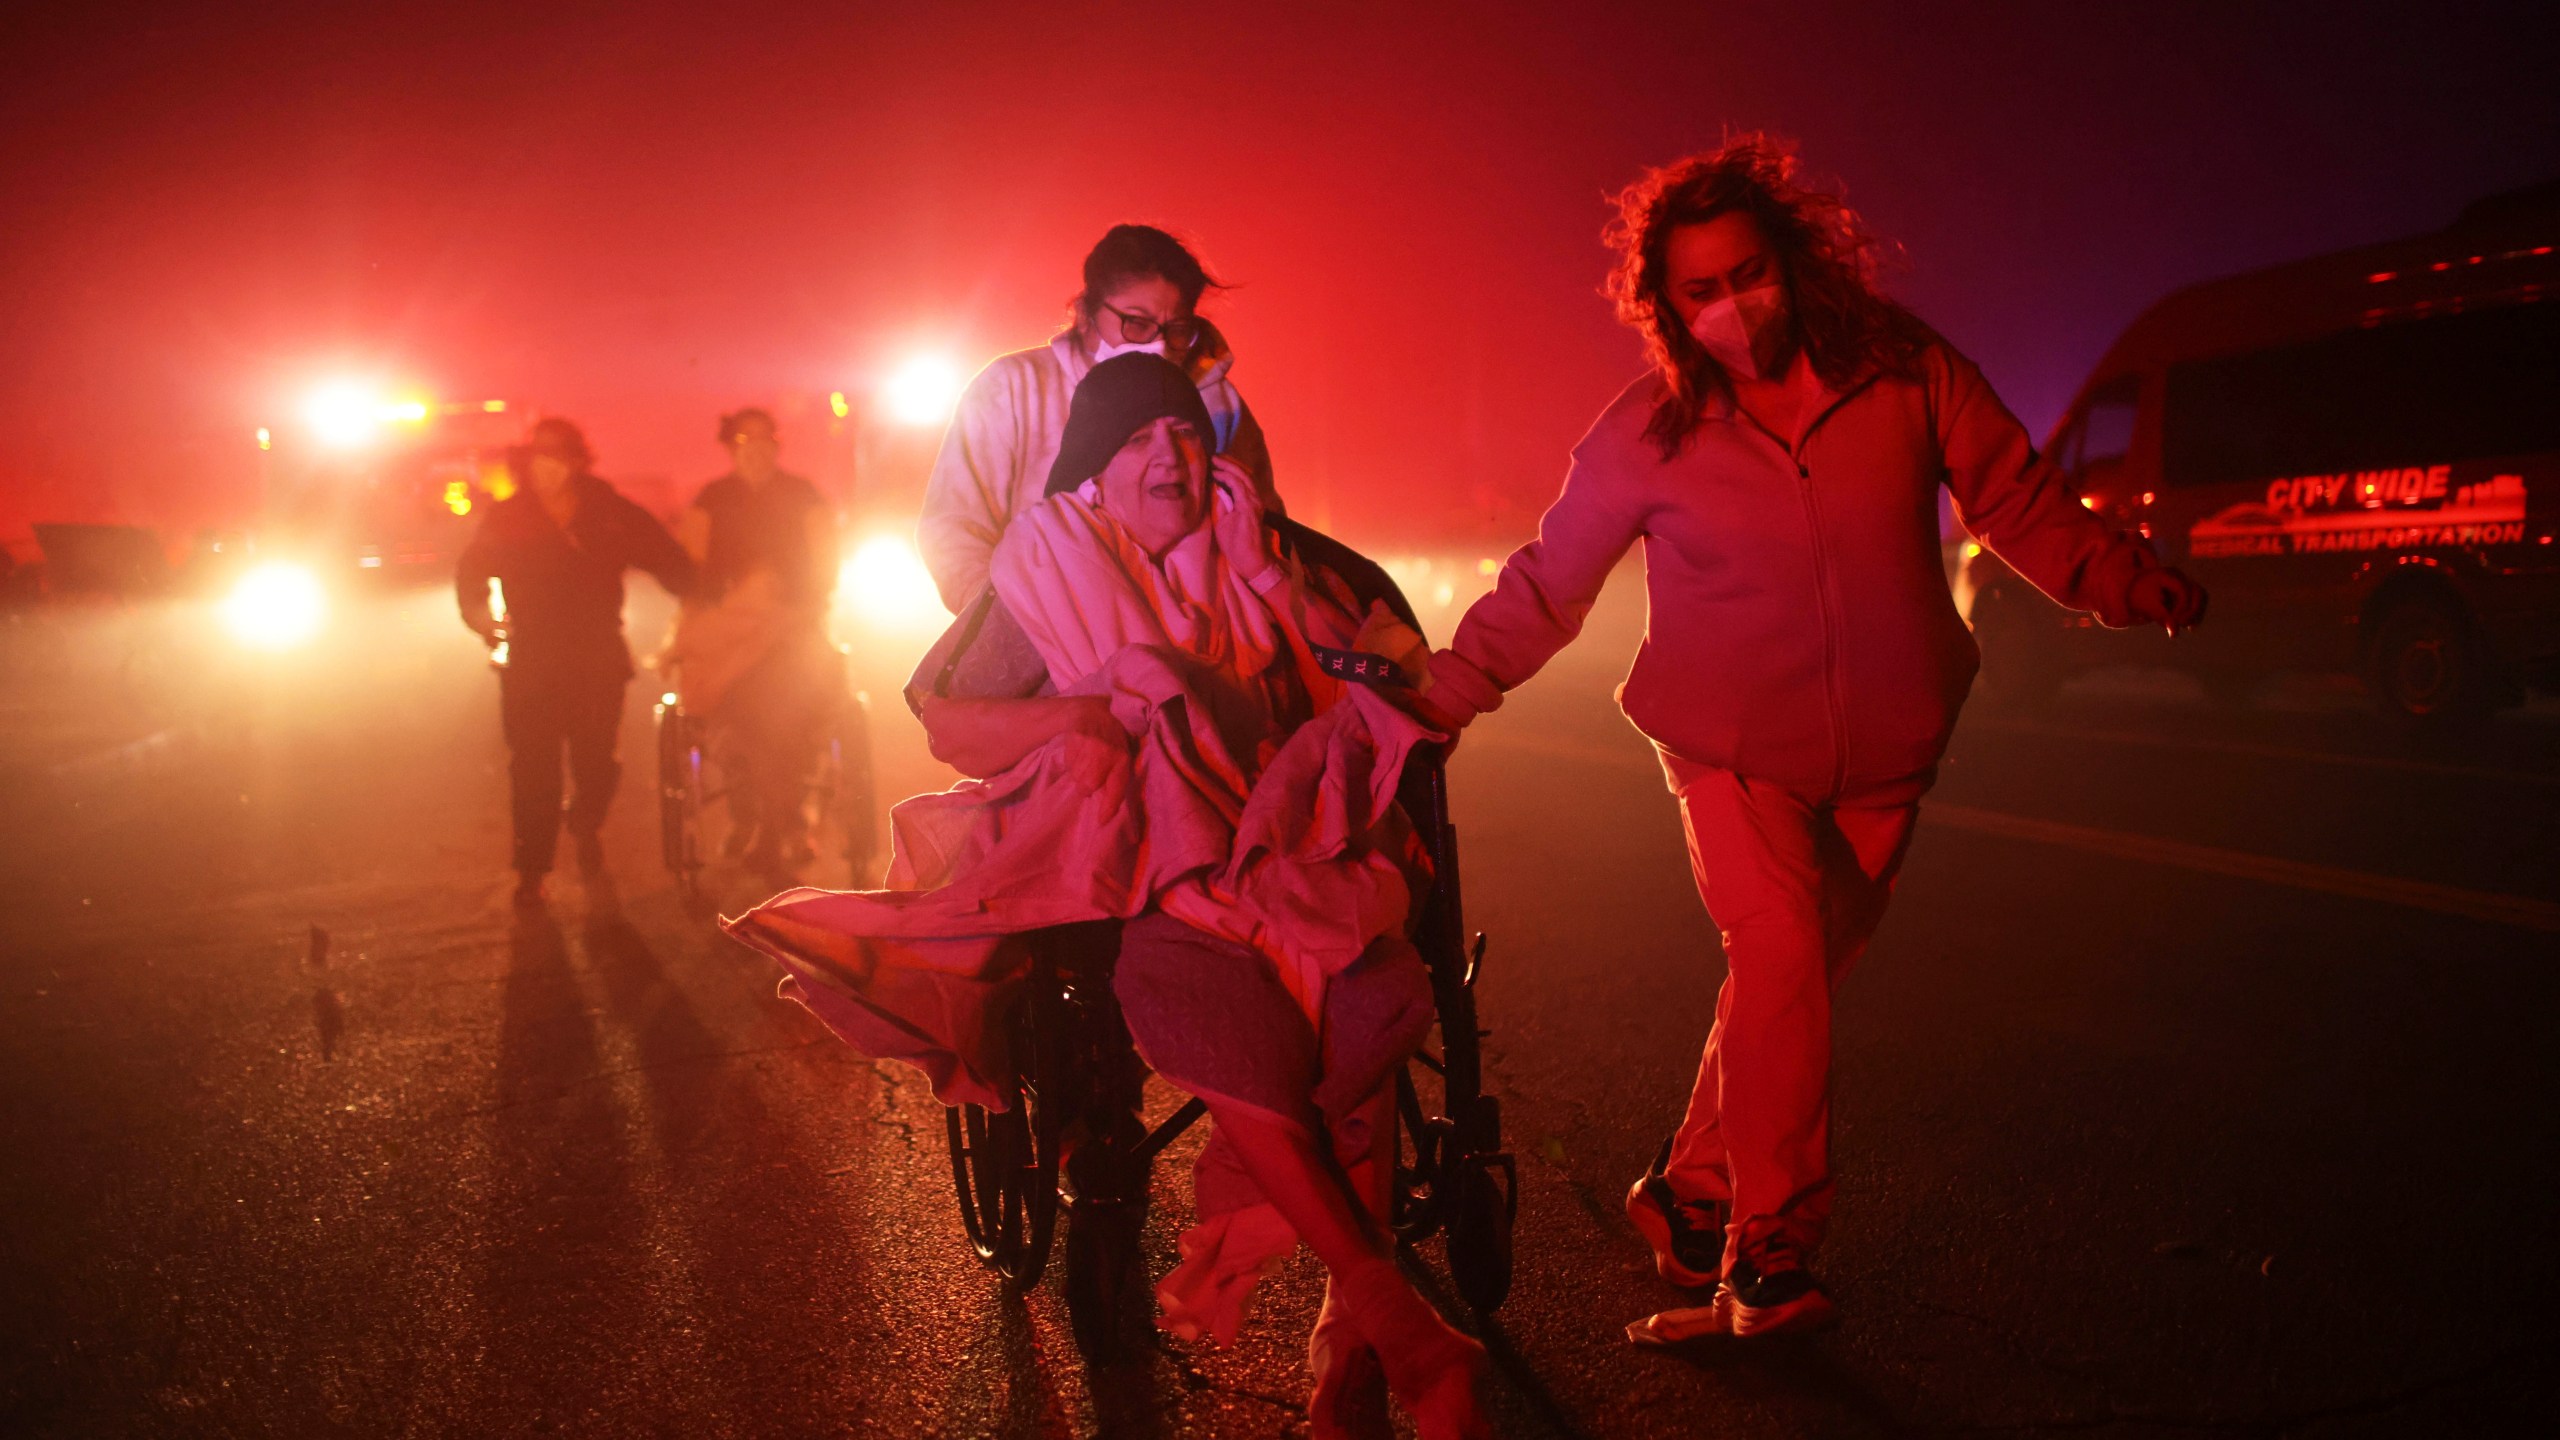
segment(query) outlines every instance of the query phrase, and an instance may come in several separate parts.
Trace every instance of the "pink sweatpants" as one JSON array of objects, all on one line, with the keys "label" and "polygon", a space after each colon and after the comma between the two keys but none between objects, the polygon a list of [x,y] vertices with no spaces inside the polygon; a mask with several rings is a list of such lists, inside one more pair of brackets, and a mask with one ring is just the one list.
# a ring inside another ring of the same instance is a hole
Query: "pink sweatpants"
[{"label": "pink sweatpants", "polygon": [[1859,805],[1854,795],[1825,803],[1723,770],[1663,757],[1681,808],[1696,881],[1721,935],[1728,969],[1690,1103],[1672,1149],[1666,1174],[1676,1194],[1732,1204],[1725,1263],[1774,1232],[1810,1253],[1823,1238],[1832,1191],[1828,1144],[1831,1001],[1880,921],[1911,834],[1917,802]]}]

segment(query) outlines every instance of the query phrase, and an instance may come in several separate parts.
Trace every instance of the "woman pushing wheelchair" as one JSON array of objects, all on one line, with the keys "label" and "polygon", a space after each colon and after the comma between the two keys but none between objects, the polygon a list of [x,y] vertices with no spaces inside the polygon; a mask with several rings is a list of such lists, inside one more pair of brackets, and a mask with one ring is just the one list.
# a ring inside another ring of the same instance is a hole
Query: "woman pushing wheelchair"
[{"label": "woman pushing wheelchair", "polygon": [[1408,935],[1429,867],[1395,798],[1408,754],[1442,738],[1381,689],[1340,678],[1345,653],[1387,657],[1421,676],[1421,637],[1304,544],[1280,544],[1242,467],[1209,453],[1214,428],[1191,378],[1158,356],[1128,353],[1093,367],[1075,391],[1045,500],[1016,516],[995,550],[989,586],[922,667],[910,693],[937,755],[977,780],[899,805],[889,891],[787,891],[729,926],[786,968],[785,992],[867,1053],[917,1064],[945,1101],[1003,1105],[1003,1027],[991,1020],[1035,933],[1080,922],[1123,921],[1111,985],[1139,1054],[1160,1075],[1205,1102],[1215,1128],[1198,1166],[1197,1219],[1158,1291],[1161,1326],[1183,1336],[1232,1340],[1254,1284],[1303,1240],[1328,1269],[1327,1298],[1311,1339],[1316,1435],[1387,1435],[1389,1394],[1427,1437],[1483,1435],[1484,1351],[1446,1323],[1394,1265],[1385,1224],[1393,1175],[1392,1080],[1433,1022],[1430,978]]}]

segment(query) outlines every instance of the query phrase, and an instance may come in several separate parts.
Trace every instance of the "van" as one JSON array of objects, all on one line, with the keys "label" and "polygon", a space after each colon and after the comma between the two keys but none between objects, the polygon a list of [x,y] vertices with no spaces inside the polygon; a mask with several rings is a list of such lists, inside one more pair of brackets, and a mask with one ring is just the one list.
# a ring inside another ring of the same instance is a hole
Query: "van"
[{"label": "van", "polygon": [[2208,623],[2187,636],[2105,629],[2056,608],[1979,546],[1967,545],[1958,587],[1984,655],[1983,686],[1997,697],[2032,703],[2078,672],[2109,664],[2167,665],[2193,673],[2211,693],[2238,700],[2276,671],[2355,672],[2383,713],[2414,729],[2451,728],[2560,681],[2560,209],[2560,181],[2474,203],[2447,230],[2197,285],[2154,304],[2105,353],[2044,448],[2092,511],[2143,536],[2211,591]]}]

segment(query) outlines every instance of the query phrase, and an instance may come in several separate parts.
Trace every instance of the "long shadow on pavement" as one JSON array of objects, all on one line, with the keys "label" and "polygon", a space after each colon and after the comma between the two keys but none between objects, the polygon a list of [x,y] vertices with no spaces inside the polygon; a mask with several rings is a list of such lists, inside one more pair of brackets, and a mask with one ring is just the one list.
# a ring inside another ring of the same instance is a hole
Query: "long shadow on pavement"
[{"label": "long shadow on pavement", "polygon": [[[680,1275],[681,1310],[662,1318],[688,1331],[678,1342],[702,1369],[696,1384],[725,1398],[723,1419],[733,1425],[770,1413],[776,1385],[822,1389],[842,1384],[851,1358],[888,1336],[890,1308],[848,1238],[863,1225],[862,1198],[851,1203],[811,1147],[813,1116],[775,1109],[767,1098],[789,1080],[770,1071],[813,1064],[850,1064],[851,1056],[785,1006],[760,1002],[743,1025],[725,1033],[706,1023],[655,948],[627,922],[591,925],[583,935],[607,1019],[626,1035],[655,1159],[651,1180],[667,1261]],[[847,1122],[858,1090],[820,1080],[819,1094],[844,1101]],[[919,1396],[880,1394],[859,1386],[846,1400],[914,1402]],[[878,1132],[867,1126],[855,1131],[866,1148]],[[851,1173],[877,1175],[880,1166],[864,1162]]]},{"label": "long shadow on pavement", "polygon": [[479,1287],[482,1350],[473,1409],[479,1416],[508,1415],[536,1428],[595,1420],[638,1398],[595,1393],[592,1377],[630,1375],[628,1331],[598,1318],[646,1311],[646,1283],[630,1261],[641,1249],[646,1217],[632,1191],[630,1158],[611,1090],[591,1083],[604,1061],[564,939],[548,917],[520,917],[510,937],[510,964],[504,985],[494,1108],[489,1116],[488,1236]]}]

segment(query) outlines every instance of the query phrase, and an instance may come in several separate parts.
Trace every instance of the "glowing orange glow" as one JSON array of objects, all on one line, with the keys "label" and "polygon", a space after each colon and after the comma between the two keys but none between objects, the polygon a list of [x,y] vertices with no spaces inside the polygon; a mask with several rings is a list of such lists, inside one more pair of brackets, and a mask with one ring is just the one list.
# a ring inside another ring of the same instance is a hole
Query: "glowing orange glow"
[{"label": "glowing orange glow", "polygon": [[321,444],[334,448],[357,448],[374,442],[385,422],[422,423],[430,416],[431,406],[424,400],[383,401],[372,387],[353,381],[337,381],[322,386],[307,399],[303,414]]},{"label": "glowing orange glow", "polygon": [[948,621],[931,576],[910,541],[895,535],[874,535],[862,541],[842,564],[838,576],[837,603],[855,619],[875,629],[899,632],[931,633]]},{"label": "glowing orange glow", "polygon": [[351,382],[335,382],[315,391],[306,403],[304,414],[320,442],[331,447],[350,448],[365,444],[374,438],[380,417],[380,403],[362,386]]},{"label": "glowing orange glow", "polygon": [[508,404],[502,399],[492,399],[483,402],[481,407],[484,412],[491,413],[505,413]]},{"label": "glowing orange glow", "polygon": [[880,393],[889,417],[901,423],[919,426],[941,424],[953,412],[965,383],[958,367],[940,355],[922,355],[910,359],[891,375]]},{"label": "glowing orange glow", "polygon": [[318,633],[327,617],[326,593],[317,578],[299,566],[276,563],[261,566],[244,574],[219,609],[226,628],[242,643],[258,649],[283,650],[300,646]]}]

